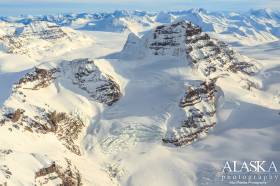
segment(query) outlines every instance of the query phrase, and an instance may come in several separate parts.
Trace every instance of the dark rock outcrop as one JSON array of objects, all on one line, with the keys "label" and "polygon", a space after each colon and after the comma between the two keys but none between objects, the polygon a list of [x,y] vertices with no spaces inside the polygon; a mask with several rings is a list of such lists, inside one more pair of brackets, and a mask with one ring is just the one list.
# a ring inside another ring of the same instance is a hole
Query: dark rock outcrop
[{"label": "dark rock outcrop", "polygon": [[53,83],[56,78],[56,74],[59,70],[55,68],[48,70],[35,67],[33,72],[31,72],[27,74],[22,78],[19,81],[16,85],[16,89],[22,88],[23,89],[29,89],[36,90],[47,87],[48,86],[52,83]]},{"label": "dark rock outcrop", "polygon": [[78,169],[74,166],[72,164],[70,160],[66,159],[66,167],[61,166],[54,162],[50,165],[46,167],[44,167],[35,172],[35,184],[44,185],[48,185],[50,181],[55,180],[60,181],[62,186],[81,186],[82,184],[82,180],[81,175]]},{"label": "dark rock outcrop", "polygon": [[78,155],[81,155],[81,152],[79,146],[74,143],[78,139],[79,135],[84,127],[85,126],[83,122],[78,118],[68,115],[65,113],[57,113],[55,111],[47,115],[49,124],[50,123],[51,126],[50,131],[55,133],[55,134],[61,142],[62,141],[65,147],[72,152]]},{"label": "dark rock outcrop", "polygon": [[122,95],[119,86],[112,77],[100,71],[100,69],[95,65],[93,60],[87,59],[80,59],[67,62],[61,64],[61,68],[64,69],[64,75],[72,80],[73,84],[77,85],[83,90],[88,93],[90,97],[100,102],[100,103],[104,103],[110,106],[115,102],[119,100]]},{"label": "dark rock outcrop", "polygon": [[179,105],[186,113],[186,119],[184,120],[179,128],[175,128],[174,130],[169,132],[163,140],[164,143],[170,143],[175,145],[180,146],[192,143],[195,140],[207,134],[209,129],[215,126],[216,122],[216,105],[217,93],[216,95],[217,90],[215,84],[215,80],[212,80],[208,82],[202,82],[198,85],[190,86],[181,100]]},{"label": "dark rock outcrop", "polygon": [[15,123],[15,122],[19,121],[19,120],[23,114],[24,112],[24,110],[20,109],[16,109],[15,111],[11,113],[7,113],[5,116],[11,120],[11,121]]},{"label": "dark rock outcrop", "polygon": [[100,70],[94,63],[94,61],[87,59],[77,59],[79,60],[67,61],[63,62],[59,67],[51,69],[44,69],[35,67],[33,71],[27,74],[22,78],[19,81],[16,85],[16,90],[25,89],[37,90],[43,88],[47,87],[52,84],[55,80],[59,82],[65,78],[70,78],[73,84],[78,86],[79,88],[88,93],[90,97],[99,102],[111,105],[115,102],[119,100],[122,94],[119,86],[112,77],[100,71]]},{"label": "dark rock outcrop", "polygon": [[253,64],[247,61],[235,52],[223,42],[210,38],[210,36],[202,31],[200,27],[196,26],[191,23],[184,21],[180,21],[169,25],[158,26],[153,32],[153,36],[149,39],[148,37],[147,46],[151,50],[154,55],[186,56],[196,68],[206,76],[210,76],[212,74],[219,74],[229,72],[235,73],[239,72],[251,75],[258,71],[257,67]]},{"label": "dark rock outcrop", "polygon": [[76,144],[80,134],[83,129],[85,125],[81,119],[75,116],[61,112],[49,112],[41,110],[35,117],[31,117],[24,114],[24,109],[18,109],[14,112],[11,112],[5,115],[4,123],[11,121],[13,123],[18,127],[24,128],[24,131],[35,132],[45,134],[49,133],[53,133],[63,144],[66,148],[77,155],[81,155],[81,151],[79,145]]}]

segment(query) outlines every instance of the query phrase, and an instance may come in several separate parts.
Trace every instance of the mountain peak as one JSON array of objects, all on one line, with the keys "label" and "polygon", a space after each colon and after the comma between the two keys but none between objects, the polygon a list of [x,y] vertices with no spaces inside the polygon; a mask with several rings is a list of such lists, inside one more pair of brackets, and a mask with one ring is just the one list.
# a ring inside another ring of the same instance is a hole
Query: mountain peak
[{"label": "mountain peak", "polygon": [[254,74],[257,70],[255,66],[244,61],[244,59],[239,59],[240,55],[239,55],[224,43],[212,38],[198,26],[184,20],[179,20],[172,23],[159,26],[147,33],[141,38],[134,35],[130,35],[123,50],[122,55],[128,57],[131,53],[136,54],[132,51],[138,51],[137,54],[143,57],[149,57],[149,55],[160,56],[164,56],[183,57],[187,61],[196,66],[204,76],[216,75],[229,71],[234,73],[239,72],[246,74]]}]

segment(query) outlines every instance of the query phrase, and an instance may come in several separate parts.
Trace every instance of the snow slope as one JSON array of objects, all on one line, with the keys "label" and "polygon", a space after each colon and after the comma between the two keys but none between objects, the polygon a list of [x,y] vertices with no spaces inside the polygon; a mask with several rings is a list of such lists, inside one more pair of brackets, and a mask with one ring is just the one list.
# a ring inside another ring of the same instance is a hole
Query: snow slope
[{"label": "snow slope", "polygon": [[[188,22],[177,21],[172,24],[157,27],[139,36],[131,33],[126,40],[127,33],[76,31],[78,35],[82,34],[95,42],[89,45],[77,45],[76,41],[69,40],[75,47],[64,53],[42,52],[47,54],[44,59],[29,57],[21,63],[13,61],[24,57],[6,53],[2,54],[7,60],[0,61],[0,99],[2,106],[0,123],[0,181],[9,185],[56,185],[71,180],[74,185],[109,185],[139,186],[146,185],[156,186],[209,185],[228,185],[216,180],[225,160],[241,160],[245,159],[264,160],[270,159],[279,160],[279,112],[280,106],[278,42],[253,46],[233,45],[234,49],[213,38]],[[119,97],[113,103],[104,101],[103,96],[111,97],[117,88]],[[162,14],[155,19],[166,23],[175,18]],[[170,135],[184,141],[178,148],[172,140],[168,141]],[[79,15],[81,19],[102,19],[97,16],[84,15]],[[32,33],[32,40],[39,33],[46,31],[45,27]],[[69,24],[64,17],[60,17],[60,21]],[[202,15],[204,10],[195,10]],[[136,16],[144,16],[139,11]],[[201,114],[204,121],[198,119]],[[78,15],[70,15],[71,19]],[[173,13],[179,15],[184,12]],[[112,86],[107,86],[108,81]]]}]

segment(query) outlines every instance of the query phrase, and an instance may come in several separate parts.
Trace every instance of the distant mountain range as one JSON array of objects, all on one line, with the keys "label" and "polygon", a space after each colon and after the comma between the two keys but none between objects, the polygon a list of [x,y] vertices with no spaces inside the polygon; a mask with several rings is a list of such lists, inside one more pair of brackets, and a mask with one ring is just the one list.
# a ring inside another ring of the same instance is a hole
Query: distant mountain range
[{"label": "distant mountain range", "polygon": [[212,12],[202,9],[192,9],[188,10],[163,12],[128,11],[126,10],[120,10],[110,13],[91,13],[69,14],[48,15],[36,16],[2,17],[0,19],[5,22],[11,22],[21,24],[28,24],[36,20],[52,22],[60,26],[69,26],[75,29],[84,30],[104,31],[113,32],[121,32],[128,31],[136,33],[142,32],[150,29],[158,25],[170,23],[175,20],[187,20],[201,27],[206,32],[211,32],[217,34],[233,42],[240,42],[243,44],[252,44],[275,41],[280,37],[280,11],[271,10],[269,9],[251,10],[247,12]]}]

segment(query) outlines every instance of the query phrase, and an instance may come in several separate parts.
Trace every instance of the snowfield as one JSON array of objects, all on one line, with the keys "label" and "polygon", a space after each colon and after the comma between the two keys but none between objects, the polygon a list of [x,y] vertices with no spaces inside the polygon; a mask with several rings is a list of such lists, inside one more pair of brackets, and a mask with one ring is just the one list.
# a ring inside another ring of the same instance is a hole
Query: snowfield
[{"label": "snowfield", "polygon": [[[113,13],[59,15],[61,16],[1,17],[0,25],[0,185],[41,185],[138,186],[229,185],[219,177],[225,161],[262,160],[280,160],[280,60],[279,56],[280,48],[279,36],[280,20],[278,11],[262,10],[243,13],[213,13],[200,9],[186,11],[151,13],[135,11],[117,11]],[[181,19],[189,21],[200,26],[196,26]],[[228,45],[218,42],[225,41]]]}]

